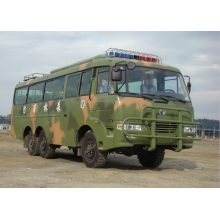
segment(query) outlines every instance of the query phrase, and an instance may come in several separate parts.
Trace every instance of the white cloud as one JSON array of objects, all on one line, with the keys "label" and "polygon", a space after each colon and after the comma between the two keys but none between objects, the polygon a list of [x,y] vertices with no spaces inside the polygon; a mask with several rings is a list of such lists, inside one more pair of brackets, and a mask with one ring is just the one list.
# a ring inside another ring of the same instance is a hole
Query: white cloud
[{"label": "white cloud", "polygon": [[191,79],[192,87],[191,97],[195,108],[195,116],[204,114],[204,118],[209,118],[210,111],[215,117],[215,119],[219,119],[219,107],[215,107],[211,109],[203,106],[205,98],[209,106],[215,106],[215,103],[219,103],[219,96],[216,95],[219,90],[220,76],[219,55],[219,32],[145,32],[141,31],[137,32],[103,32],[98,32],[0,32],[0,75],[1,79],[0,84],[0,114],[9,114],[11,110],[11,103],[14,87],[19,81],[22,81],[24,76],[35,72],[48,73],[52,70],[102,53],[110,47],[113,47],[155,54],[161,57],[164,64],[172,65],[180,69],[184,75],[190,75]]}]

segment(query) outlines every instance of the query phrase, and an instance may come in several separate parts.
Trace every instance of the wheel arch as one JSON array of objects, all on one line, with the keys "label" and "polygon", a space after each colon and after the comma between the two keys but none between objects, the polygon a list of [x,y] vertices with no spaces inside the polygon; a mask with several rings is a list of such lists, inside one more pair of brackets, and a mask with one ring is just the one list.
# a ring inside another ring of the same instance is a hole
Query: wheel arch
[{"label": "wheel arch", "polygon": [[27,135],[28,135],[30,130],[32,130],[30,126],[28,126],[24,129],[23,136],[23,141],[24,139]]},{"label": "wheel arch", "polygon": [[87,132],[89,130],[93,131],[91,127],[87,125],[83,125],[82,128],[81,126],[79,130],[78,130],[76,142],[76,146],[81,146],[82,142],[82,140],[84,136]]},{"label": "wheel arch", "polygon": [[40,126],[38,126],[35,132],[36,137],[39,137],[39,135],[41,131],[42,130],[44,129]]}]

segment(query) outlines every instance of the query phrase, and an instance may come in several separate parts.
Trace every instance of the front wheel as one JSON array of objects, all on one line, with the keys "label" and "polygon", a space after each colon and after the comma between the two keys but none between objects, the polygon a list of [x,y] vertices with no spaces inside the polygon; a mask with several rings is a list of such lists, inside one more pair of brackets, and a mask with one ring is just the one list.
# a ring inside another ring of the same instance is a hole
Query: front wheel
[{"label": "front wheel", "polygon": [[107,152],[101,152],[98,150],[97,143],[94,133],[90,130],[84,135],[86,136],[83,137],[81,150],[83,161],[87,167],[91,168],[95,168],[102,167],[104,166],[107,160]]},{"label": "front wheel", "polygon": [[164,158],[165,153],[165,149],[156,149],[153,151],[147,151],[141,150],[138,154],[137,156],[142,166],[150,168],[155,168],[159,166],[162,162]]}]

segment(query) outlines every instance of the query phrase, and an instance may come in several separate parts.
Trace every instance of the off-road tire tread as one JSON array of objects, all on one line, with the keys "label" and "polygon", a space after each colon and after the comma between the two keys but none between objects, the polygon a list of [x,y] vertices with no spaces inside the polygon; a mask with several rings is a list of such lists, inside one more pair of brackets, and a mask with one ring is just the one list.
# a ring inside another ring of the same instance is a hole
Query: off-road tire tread
[{"label": "off-road tire tread", "polygon": [[[87,167],[92,168],[99,168],[104,167],[105,163],[106,164],[108,152],[104,151],[99,151],[98,148],[96,148],[98,151],[98,157],[96,159],[95,163],[93,163],[91,164],[87,162],[83,156],[83,151],[82,153],[83,161],[86,165]],[[86,138],[87,135],[92,135],[93,137],[96,142],[96,147],[97,147],[97,143],[94,133],[90,130],[88,130],[86,134],[84,136],[82,142],[82,144],[83,146],[84,138]]]},{"label": "off-road tire tread", "polygon": [[40,156],[38,144],[39,144],[39,137],[36,137],[35,139],[36,151],[34,155],[32,156]]},{"label": "off-road tire tread", "polygon": [[107,157],[108,153],[104,152],[100,152],[99,150],[99,158],[97,162],[94,166],[94,168],[100,168],[105,166],[103,165],[105,165],[107,161]]},{"label": "off-road tire tread", "polygon": [[138,154],[137,158],[138,156],[139,162],[140,162],[142,166],[150,168],[155,168],[159,166],[160,166],[163,161],[165,153],[165,149],[157,149],[151,152],[147,151],[142,151]]},{"label": "off-road tire tread", "polygon": [[29,137],[30,139],[33,134],[31,130],[30,129],[28,136],[28,150],[30,155],[33,156],[39,156],[40,154],[39,153],[38,144],[37,146],[38,143],[36,139],[36,137],[35,135],[34,144],[35,145],[33,151],[30,149],[29,148]]},{"label": "off-road tire tread", "polygon": [[29,138],[29,134],[24,137],[23,148],[27,148],[28,150],[28,144]]},{"label": "off-road tire tread", "polygon": [[[31,156],[35,156],[39,155],[38,149],[36,146],[35,148],[32,152],[29,148],[29,140],[33,134],[32,131],[33,130],[29,130],[28,134],[24,137],[24,143],[23,147],[28,149],[28,151]],[[36,142],[36,139],[35,140]]]},{"label": "off-road tire tread", "polygon": [[53,158],[55,155],[55,148],[52,144],[48,144],[47,142],[47,149],[45,153],[43,154],[41,153],[40,148],[40,140],[42,136],[45,136],[46,137],[44,130],[41,130],[39,137],[39,151],[42,158],[49,159]]}]

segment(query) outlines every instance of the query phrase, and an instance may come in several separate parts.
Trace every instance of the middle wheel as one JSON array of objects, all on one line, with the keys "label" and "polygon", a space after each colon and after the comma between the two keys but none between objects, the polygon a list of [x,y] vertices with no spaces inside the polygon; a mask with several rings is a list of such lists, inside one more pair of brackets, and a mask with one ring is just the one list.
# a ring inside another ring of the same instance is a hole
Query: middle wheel
[{"label": "middle wheel", "polygon": [[81,151],[84,164],[85,163],[87,167],[94,168],[103,167],[105,164],[107,160],[107,155],[108,153],[103,151],[101,152],[98,150],[97,143],[94,133],[90,130],[85,134],[84,138],[83,136]]},{"label": "middle wheel", "polygon": [[54,145],[47,143],[47,141],[46,136],[44,130],[41,130],[39,137],[39,152],[41,156],[42,157],[48,159],[53,158],[55,154],[55,147],[52,146]]},{"label": "middle wheel", "polygon": [[30,155],[35,156],[39,156],[40,154],[39,155],[38,144],[38,137],[35,136],[35,133],[34,135],[30,129],[28,136],[28,150]]}]

